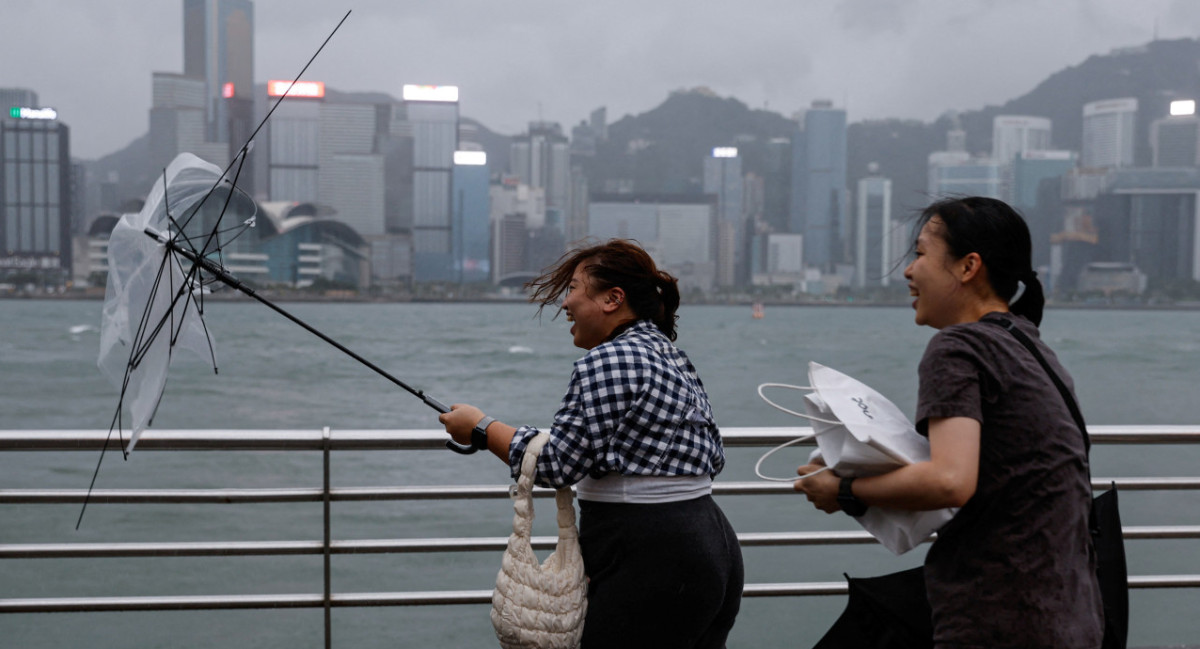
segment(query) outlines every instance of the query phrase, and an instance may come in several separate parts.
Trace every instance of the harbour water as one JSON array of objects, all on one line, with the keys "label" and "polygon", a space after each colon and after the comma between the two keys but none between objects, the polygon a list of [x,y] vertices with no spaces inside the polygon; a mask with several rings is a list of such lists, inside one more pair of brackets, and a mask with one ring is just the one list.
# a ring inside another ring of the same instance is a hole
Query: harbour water
[{"label": "harbour water", "polygon": [[[435,414],[416,399],[263,306],[247,301],[208,303],[206,318],[216,344],[219,375],[205,359],[177,359],[154,426],[161,428],[436,429]],[[579,351],[572,347],[565,322],[526,304],[385,304],[303,303],[284,307],[381,367],[446,403],[469,402],[510,424],[549,422]],[[913,326],[911,310],[892,307],[768,307],[763,319],[753,319],[748,306],[683,306],[679,342],[700,371],[721,426],[804,425],[759,401],[754,388],[763,382],[805,383],[807,362],[816,361],[860,378],[912,414],[916,392],[916,364],[933,330]],[[1043,335],[1074,375],[1084,415],[1093,424],[1196,424],[1200,357],[1200,311],[1051,310],[1043,323]],[[105,429],[112,416],[117,392],[96,370],[100,301],[0,301],[0,411],[5,429]],[[238,558],[7,560],[0,564],[0,598],[142,595],[321,592],[320,557]],[[8,506],[0,509],[0,543],[66,543],[122,541],[312,540],[321,536],[321,506],[314,504],[196,506],[93,504],[75,532],[76,505]],[[304,609],[276,611],[0,615],[0,646],[42,649],[53,647],[322,647],[322,613]],[[135,452],[126,463],[110,451],[96,485],[100,488],[316,487],[321,479],[319,454]],[[334,647],[495,647],[485,606],[335,609]],[[473,503],[338,503],[334,509],[334,539],[506,536],[512,517],[507,501]],[[334,592],[488,589],[494,581],[498,555],[450,554],[336,556],[333,566]],[[507,482],[506,470],[495,458],[432,452],[335,454],[333,486],[496,484]],[[895,558],[880,546],[825,547],[747,548],[747,582],[833,581],[894,571],[921,563],[923,548]],[[842,597],[747,598],[729,647],[812,646],[844,606]],[[1130,647],[1194,644],[1200,639],[1200,591],[1133,590]],[[853,521],[816,512],[799,496],[736,496],[721,501],[736,529],[743,532],[855,529]],[[0,453],[0,488],[80,489],[86,487],[97,459],[94,453]],[[1092,452],[1095,477],[1196,475],[1200,448],[1100,446]],[[1193,525],[1200,520],[1200,496],[1192,492],[1156,493],[1126,492],[1121,497],[1125,525]],[[1130,574],[1200,573],[1196,540],[1128,542]],[[723,480],[750,481],[760,449],[731,449]],[[805,450],[775,455],[765,470],[785,477],[805,456]]]}]

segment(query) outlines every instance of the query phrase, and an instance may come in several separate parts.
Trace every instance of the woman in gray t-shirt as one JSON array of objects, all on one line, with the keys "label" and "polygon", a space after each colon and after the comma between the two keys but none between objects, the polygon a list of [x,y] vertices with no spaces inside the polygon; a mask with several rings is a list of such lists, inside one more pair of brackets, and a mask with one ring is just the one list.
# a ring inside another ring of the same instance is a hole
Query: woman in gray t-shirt
[{"label": "woman in gray t-shirt", "polygon": [[[1005,203],[988,197],[943,200],[926,208],[919,219],[914,261],[905,269],[918,324],[938,328],[920,364],[917,429],[930,440],[931,459],[883,475],[855,480],[824,472],[796,481],[796,488],[823,511],[860,515],[872,504],[920,511],[958,506],[959,512],[940,531],[924,562],[936,647],[1051,647],[1061,649],[1090,649],[1102,646],[1103,614],[1088,526],[1091,499],[1086,450],[1082,436],[1055,385],[1033,356],[1009,332],[980,320],[1008,320],[1030,337],[1068,387],[1071,379],[1037,335],[1045,298],[1031,265],[1031,239],[1023,219]],[[818,466],[800,467],[799,474],[812,473]]]}]

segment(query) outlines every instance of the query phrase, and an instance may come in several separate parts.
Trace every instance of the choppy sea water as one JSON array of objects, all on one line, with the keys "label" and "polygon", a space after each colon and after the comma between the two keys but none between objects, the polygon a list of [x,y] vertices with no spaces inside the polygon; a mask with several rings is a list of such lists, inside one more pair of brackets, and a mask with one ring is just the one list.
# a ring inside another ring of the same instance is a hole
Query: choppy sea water
[{"label": "choppy sea water", "polygon": [[[258,303],[208,303],[207,319],[216,344],[219,375],[202,359],[176,361],[155,425],[160,428],[436,428],[435,414],[418,400]],[[525,304],[304,304],[284,307],[394,375],[445,402],[470,402],[510,424],[549,422],[579,351],[571,346],[566,323]],[[909,309],[864,307],[768,307],[765,319],[753,320],[747,307],[683,306],[679,345],[691,356],[710,394],[718,421],[722,426],[784,426],[802,423],[764,405],[754,393],[759,382],[805,383],[807,361],[818,361],[862,379],[911,414],[915,405],[917,360],[933,331],[915,326]],[[1195,424],[1200,362],[1200,311],[1049,310],[1041,331],[1072,373],[1085,417],[1092,424]],[[100,301],[0,301],[0,408],[6,429],[107,429],[117,394],[96,370]],[[321,592],[320,557],[18,560],[0,561],[0,598]],[[0,543],[264,540],[313,540],[321,538],[320,504],[197,506],[91,505],[81,530],[74,531],[77,506],[6,506],[0,510]],[[320,647],[323,643],[321,610],[0,615],[0,647]],[[321,479],[319,454],[135,452],[126,463],[114,452],[103,461],[98,488],[318,487]],[[334,609],[334,646],[495,647],[485,606]],[[507,535],[512,511],[506,500],[475,503],[335,503],[334,539],[368,539]],[[334,592],[488,589],[494,581],[499,555],[449,554],[336,556],[333,563]],[[333,458],[333,486],[505,483],[506,468],[492,457],[429,453],[338,453]],[[897,558],[879,546],[746,548],[747,582],[833,581],[888,572],[920,564],[923,549]],[[842,597],[747,598],[729,647],[812,646],[844,606]],[[1200,593],[1193,590],[1133,590],[1130,646],[1195,644],[1200,636]],[[796,496],[738,497],[720,501],[737,530],[747,532],[856,528],[846,517],[821,515]],[[93,453],[0,453],[0,488],[85,488],[97,459]],[[1099,446],[1093,451],[1095,476],[1196,475],[1200,448]],[[1125,525],[1193,525],[1200,520],[1200,496],[1192,492],[1158,494],[1127,492],[1121,495]],[[1199,573],[1198,541],[1127,542],[1131,574]],[[731,449],[723,480],[752,481],[757,449]],[[767,471],[787,476],[807,451],[774,455]]]}]

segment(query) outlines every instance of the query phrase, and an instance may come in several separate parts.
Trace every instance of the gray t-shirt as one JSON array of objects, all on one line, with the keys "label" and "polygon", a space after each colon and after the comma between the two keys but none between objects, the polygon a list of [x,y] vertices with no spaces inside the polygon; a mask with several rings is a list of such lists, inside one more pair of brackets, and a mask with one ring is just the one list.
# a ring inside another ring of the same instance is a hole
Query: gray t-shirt
[{"label": "gray t-shirt", "polygon": [[[990,323],[976,322],[945,327],[931,339],[921,362],[916,428],[927,436],[929,418],[966,417],[982,422],[977,492],[940,531],[925,560],[926,578],[937,647],[1047,647],[1077,649],[1100,647],[1103,634],[1103,616],[1088,528],[1091,497],[1084,440],[1057,388],[1033,355],[1007,331]],[[1003,314],[1031,338],[1065,384],[1072,387],[1071,377],[1062,369],[1052,351],[1041,342],[1036,327],[1023,317]]]}]

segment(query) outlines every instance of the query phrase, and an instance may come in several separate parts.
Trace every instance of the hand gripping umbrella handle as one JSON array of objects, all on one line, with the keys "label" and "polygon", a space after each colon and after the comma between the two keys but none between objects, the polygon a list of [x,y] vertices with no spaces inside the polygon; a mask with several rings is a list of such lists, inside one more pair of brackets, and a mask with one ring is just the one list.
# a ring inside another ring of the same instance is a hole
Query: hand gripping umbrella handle
[{"label": "hand gripping umbrella handle", "polygon": [[[446,447],[454,452],[465,455],[469,455],[475,453],[479,448],[474,443],[466,445],[457,443],[452,439],[446,441]],[[451,409],[435,399],[426,395],[422,392],[420,396],[424,403],[441,413],[446,413],[451,411]]]}]

